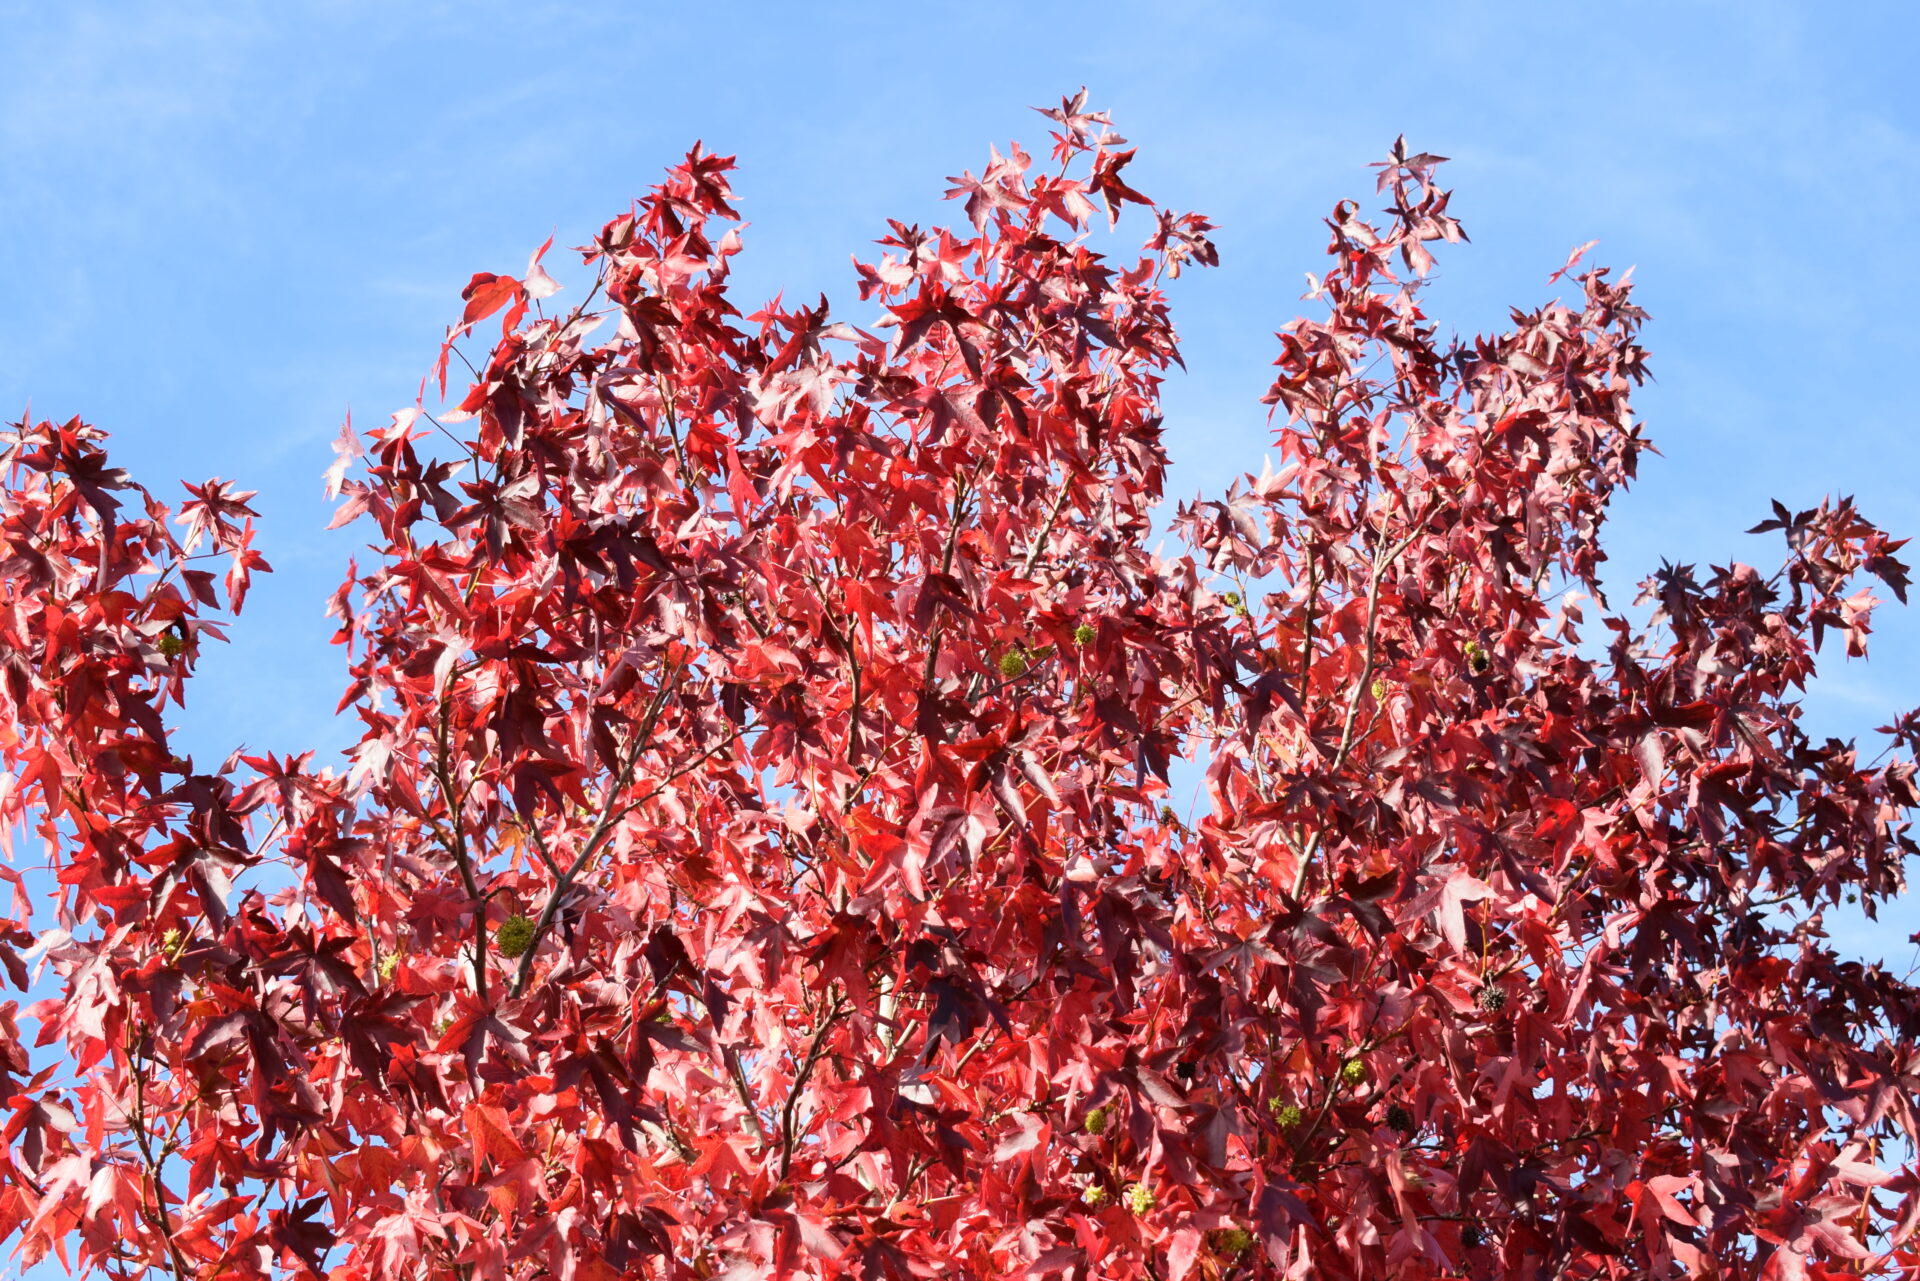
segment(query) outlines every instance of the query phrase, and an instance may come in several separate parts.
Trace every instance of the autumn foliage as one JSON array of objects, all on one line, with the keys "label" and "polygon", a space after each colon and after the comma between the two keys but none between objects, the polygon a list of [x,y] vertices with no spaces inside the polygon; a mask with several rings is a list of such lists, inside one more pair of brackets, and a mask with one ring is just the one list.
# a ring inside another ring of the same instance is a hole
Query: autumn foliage
[{"label": "autumn foliage", "polygon": [[[343,435],[327,485],[372,547],[331,600],[360,736],[346,763],[239,753],[217,766],[182,758],[167,727],[194,664],[261,569],[246,493],[209,481],[173,512],[108,464],[95,428],[22,421],[0,447],[0,802],[21,871],[0,954],[24,1004],[0,1008],[0,1225],[22,1252],[122,1277],[612,1281],[616,1278],[1808,1277],[1914,1268],[1915,989],[1828,944],[1821,911],[1900,893],[1920,719],[1889,726],[1884,754],[1807,736],[1797,703],[1826,640],[1863,653],[1875,579],[1903,595],[1899,547],[1842,500],[1765,521],[1787,541],[1779,569],[1662,567],[1637,611],[1608,612],[1598,582],[1606,509],[1647,448],[1628,401],[1646,371],[1628,284],[1569,262],[1557,301],[1471,342],[1442,340],[1419,306],[1434,243],[1463,240],[1428,156],[1397,147],[1378,170],[1383,219],[1339,203],[1314,318],[1285,325],[1271,394],[1274,466],[1173,518],[1178,556],[1151,553],[1167,458],[1158,391],[1178,356],[1164,290],[1185,269],[1216,262],[1206,219],[1159,208],[1128,184],[1129,150],[1080,95],[1054,110],[1051,160],[1013,148],[953,181],[957,228],[889,225],[847,321],[818,305],[735,309],[728,270],[741,245],[726,159],[697,150],[583,250],[594,286],[565,308],[537,253],[522,276],[476,275],[433,381],[494,337],[453,408]],[[1139,257],[1095,253],[1116,220],[1150,231]]]}]

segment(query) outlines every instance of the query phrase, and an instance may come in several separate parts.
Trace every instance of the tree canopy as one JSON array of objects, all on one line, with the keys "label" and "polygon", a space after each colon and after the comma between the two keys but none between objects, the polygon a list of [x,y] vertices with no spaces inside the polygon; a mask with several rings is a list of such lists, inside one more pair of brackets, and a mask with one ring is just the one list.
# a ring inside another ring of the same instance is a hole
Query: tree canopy
[{"label": "tree canopy", "polygon": [[[1436,243],[1464,240],[1429,156],[1397,144],[1377,169],[1381,216],[1337,204],[1314,317],[1284,326],[1270,395],[1275,466],[1177,510],[1174,554],[1151,552],[1167,459],[1159,389],[1180,358],[1165,291],[1182,270],[1217,264],[1207,219],[1162,208],[1128,184],[1129,149],[1081,93],[1053,108],[1049,158],[1014,147],[950,182],[964,215],[949,229],[894,223],[858,273],[861,319],[775,302],[742,315],[728,289],[741,238],[725,158],[696,149],[582,249],[594,285],[570,308],[536,252],[521,276],[476,274],[420,404],[339,441],[328,489],[372,546],[330,600],[361,737],[345,764],[242,752],[213,767],[180,756],[168,723],[197,660],[262,570],[247,492],[210,480],[172,510],[110,464],[93,426],[20,421],[0,446],[0,820],[25,827],[0,961],[32,1003],[0,1006],[0,1227],[24,1252],[120,1277],[612,1281],[616,1278],[1804,1277],[1912,1270],[1917,1001],[1904,979],[1835,951],[1821,912],[1901,893],[1920,718],[1886,726],[1884,753],[1807,734],[1798,703],[1828,638],[1864,654],[1876,580],[1905,598],[1899,547],[1843,499],[1764,520],[1787,544],[1778,568],[1662,566],[1635,617],[1608,608],[1599,581],[1607,508],[1648,447],[1629,403],[1647,368],[1629,283],[1573,258],[1554,277],[1570,293],[1473,340],[1443,339],[1420,305]],[[1122,214],[1151,231],[1137,257],[1095,252]],[[1185,814],[1168,787],[1186,761],[1206,798]]]}]

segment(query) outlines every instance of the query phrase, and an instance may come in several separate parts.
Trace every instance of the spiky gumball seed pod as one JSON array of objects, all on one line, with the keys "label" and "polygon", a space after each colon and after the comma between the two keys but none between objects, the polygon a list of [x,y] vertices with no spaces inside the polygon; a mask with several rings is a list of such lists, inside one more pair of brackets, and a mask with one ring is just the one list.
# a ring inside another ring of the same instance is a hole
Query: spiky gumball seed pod
[{"label": "spiky gumball seed pod", "polygon": [[1248,1254],[1255,1246],[1255,1238],[1251,1231],[1242,1227],[1209,1230],[1206,1239],[1211,1249],[1220,1256],[1237,1260]]},{"label": "spiky gumball seed pod", "polygon": [[528,951],[534,940],[535,924],[529,917],[517,914],[500,923],[495,935],[496,945],[501,954],[508,959],[518,959]]},{"label": "spiky gumball seed pod", "polygon": [[1476,1002],[1481,1010],[1490,1013],[1501,1011],[1507,1002],[1507,996],[1504,989],[1493,983],[1488,983],[1481,986],[1476,995]]},{"label": "spiky gumball seed pod", "polygon": [[1399,1104],[1393,1104],[1386,1109],[1385,1120],[1388,1127],[1403,1134],[1410,1134],[1415,1128],[1415,1121],[1411,1111]]}]

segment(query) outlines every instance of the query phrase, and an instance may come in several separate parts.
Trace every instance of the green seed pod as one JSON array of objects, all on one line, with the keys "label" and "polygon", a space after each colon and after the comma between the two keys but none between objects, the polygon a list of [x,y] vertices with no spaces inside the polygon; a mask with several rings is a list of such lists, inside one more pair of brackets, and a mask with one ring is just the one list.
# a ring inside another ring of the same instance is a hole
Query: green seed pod
[{"label": "green seed pod", "polygon": [[1366,1081],[1368,1073],[1365,1063],[1359,1059],[1352,1059],[1343,1064],[1340,1073],[1342,1081],[1349,1085],[1358,1085]]},{"label": "green seed pod", "polygon": [[1134,1214],[1144,1216],[1157,1205],[1157,1198],[1151,1189],[1142,1183],[1135,1183],[1126,1190],[1125,1197],[1128,1207]]},{"label": "green seed pod", "polygon": [[1370,692],[1374,701],[1378,702],[1383,700],[1387,692],[1387,684],[1383,678],[1375,677],[1371,683]]},{"label": "green seed pod", "polygon": [[1091,1184],[1083,1191],[1081,1199],[1085,1205],[1096,1209],[1106,1204],[1109,1199],[1109,1193],[1103,1185],[1097,1184]]},{"label": "green seed pod", "polygon": [[1290,1132],[1298,1128],[1304,1119],[1302,1110],[1295,1104],[1275,1099],[1269,1101],[1269,1108],[1281,1129],[1286,1132]]},{"label": "green seed pod", "polygon": [[1083,647],[1092,644],[1097,636],[1097,631],[1093,625],[1083,622],[1074,629],[1073,638],[1076,644]]},{"label": "green seed pod", "polygon": [[1476,640],[1468,640],[1463,649],[1469,670],[1476,675],[1484,674],[1491,667],[1491,657]]},{"label": "green seed pod", "polygon": [[1226,604],[1238,610],[1243,604],[1241,594],[1237,591],[1228,591],[1223,598]]},{"label": "green seed pod", "polygon": [[495,937],[496,945],[501,954],[509,959],[517,959],[525,954],[534,943],[535,925],[531,919],[523,915],[514,915],[503,922],[497,928]]},{"label": "green seed pod", "polygon": [[1215,1253],[1230,1259],[1240,1259],[1251,1251],[1255,1243],[1255,1236],[1244,1226],[1224,1229],[1214,1229],[1207,1234],[1208,1243]]},{"label": "green seed pod", "polygon": [[163,656],[171,659],[180,655],[184,649],[184,643],[179,637],[169,632],[161,635],[156,641],[156,646]]},{"label": "green seed pod", "polygon": [[997,662],[997,668],[1001,675],[1008,679],[1018,678],[1028,671],[1028,659],[1020,649],[1016,648],[1003,653]]},{"label": "green seed pod", "polygon": [[381,958],[378,968],[378,974],[381,982],[390,982],[397,968],[401,958],[399,952],[392,952]]},{"label": "green seed pod", "polygon": [[1096,1136],[1103,1134],[1107,1126],[1113,1106],[1109,1104],[1094,1108],[1085,1116],[1082,1127],[1085,1133]]}]

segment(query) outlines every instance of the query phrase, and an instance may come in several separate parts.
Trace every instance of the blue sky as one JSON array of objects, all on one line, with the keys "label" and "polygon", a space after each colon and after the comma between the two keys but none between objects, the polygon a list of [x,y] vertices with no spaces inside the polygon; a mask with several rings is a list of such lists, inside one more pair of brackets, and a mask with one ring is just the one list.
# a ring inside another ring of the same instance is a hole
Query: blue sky
[{"label": "blue sky", "polygon": [[[1920,28],[1909,5],[1720,3],[1147,4],[972,3],[965,6],[545,3],[0,4],[0,272],[10,285],[0,325],[0,406],[92,420],[115,433],[117,457],[159,493],[218,474],[260,491],[263,548],[279,572],[259,584],[232,646],[205,658],[188,722],[198,753],[341,745],[331,714],[343,677],[319,610],[357,544],[353,531],[328,534],[319,478],[346,410],[368,425],[409,402],[472,271],[518,272],[541,239],[578,245],[695,139],[739,156],[748,248],[737,274],[744,297],[830,295],[860,323],[848,262],[896,217],[956,217],[942,182],[1011,137],[1042,145],[1045,123],[1026,109],[1086,84],[1141,152],[1129,179],[1161,202],[1214,217],[1224,265],[1175,287],[1189,370],[1167,393],[1175,495],[1215,489],[1261,462],[1273,330],[1297,312],[1304,271],[1320,271],[1324,213],[1340,196],[1369,194],[1369,170],[1397,134],[1454,160],[1443,172],[1474,243],[1445,253],[1432,307],[1444,326],[1482,330],[1553,295],[1546,278],[1574,244],[1598,237],[1597,259],[1638,269],[1656,378],[1639,402],[1662,453],[1616,510],[1613,581],[1625,586],[1659,561],[1774,560],[1777,544],[1742,535],[1776,496],[1796,508],[1842,492],[1895,532],[1920,532],[1912,389],[1920,326],[1904,296],[1920,226],[1920,119],[1908,60]],[[1919,698],[1920,620],[1887,610],[1871,665],[1836,668],[1811,703],[1816,728],[1857,733]],[[1920,909],[1854,939],[1905,964]]]}]

